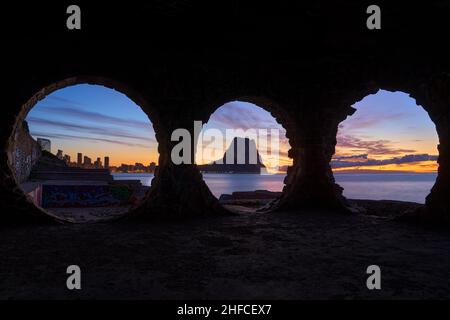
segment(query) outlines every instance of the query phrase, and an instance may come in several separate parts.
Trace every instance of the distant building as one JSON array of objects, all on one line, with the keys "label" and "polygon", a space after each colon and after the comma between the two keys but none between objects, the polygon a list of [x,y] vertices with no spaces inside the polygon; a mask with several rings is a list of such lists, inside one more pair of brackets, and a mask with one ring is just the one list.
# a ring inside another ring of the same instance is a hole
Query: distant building
[{"label": "distant building", "polygon": [[83,166],[86,167],[90,167],[92,165],[92,161],[91,158],[87,157],[89,156],[84,156]]},{"label": "distant building", "polygon": [[109,156],[105,156],[104,159],[104,168],[107,169],[109,168]]},{"label": "distant building", "polygon": [[120,164],[122,165],[118,167],[117,170],[121,172],[125,172],[132,171],[133,166],[132,165],[124,164]]},{"label": "distant building", "polygon": [[136,171],[145,171],[146,169],[146,167],[141,163],[135,163],[133,170]]},{"label": "distant building", "polygon": [[78,153],[77,156],[77,165],[78,167],[82,167],[82,162],[83,156],[82,158],[82,153]]},{"label": "distant building", "polygon": [[48,139],[41,138],[37,138],[37,142],[42,150],[44,151],[51,152],[51,141]]},{"label": "distant building", "polygon": [[145,164],[140,163],[136,163],[133,165],[126,164],[122,164],[118,167],[114,166],[109,166],[109,168],[111,172],[127,172],[148,173],[154,173],[157,166],[155,162],[151,162],[148,166],[143,165]]},{"label": "distant building", "polygon": [[63,150],[60,150],[60,148],[57,152],[56,156],[61,160],[63,160]]},{"label": "distant building", "polygon": [[97,156],[97,159],[94,163],[94,167],[100,169],[98,168],[102,168],[102,163],[99,156],[98,158]]},{"label": "distant building", "polygon": [[63,160],[69,165],[70,165],[70,161],[71,159],[70,155],[66,155],[68,154],[64,155]]}]

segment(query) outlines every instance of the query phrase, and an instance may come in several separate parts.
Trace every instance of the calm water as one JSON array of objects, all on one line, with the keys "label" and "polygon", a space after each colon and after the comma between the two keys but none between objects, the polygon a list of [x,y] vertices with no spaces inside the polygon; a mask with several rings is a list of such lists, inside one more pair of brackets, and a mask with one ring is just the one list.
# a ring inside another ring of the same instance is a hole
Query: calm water
[{"label": "calm water", "polygon": [[[344,188],[344,194],[347,198],[381,200],[383,199],[390,200],[398,200],[424,203],[425,199],[434,183],[437,175],[436,173],[424,173],[420,174],[408,173],[368,174],[354,174],[334,173],[336,181]],[[231,193],[234,191],[251,191],[261,189],[273,191],[281,191],[284,184],[283,182],[285,175],[265,175],[243,174],[204,174],[203,177],[213,193],[217,197],[225,193]],[[132,174],[118,173],[113,175],[115,180],[126,179],[139,179],[145,185],[149,186],[154,174]]]}]

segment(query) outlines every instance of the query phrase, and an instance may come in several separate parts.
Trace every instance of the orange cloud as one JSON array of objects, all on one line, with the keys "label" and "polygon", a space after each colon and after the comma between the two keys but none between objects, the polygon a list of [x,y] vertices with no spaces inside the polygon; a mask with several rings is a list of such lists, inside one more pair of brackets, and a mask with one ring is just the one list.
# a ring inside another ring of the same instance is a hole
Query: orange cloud
[{"label": "orange cloud", "polygon": [[404,172],[427,173],[432,173],[437,172],[438,164],[434,161],[421,161],[419,162],[415,162],[398,164],[394,164],[365,166],[364,165],[344,168],[333,168],[333,172],[362,172],[360,171],[369,172],[384,171],[389,172],[387,171]]}]

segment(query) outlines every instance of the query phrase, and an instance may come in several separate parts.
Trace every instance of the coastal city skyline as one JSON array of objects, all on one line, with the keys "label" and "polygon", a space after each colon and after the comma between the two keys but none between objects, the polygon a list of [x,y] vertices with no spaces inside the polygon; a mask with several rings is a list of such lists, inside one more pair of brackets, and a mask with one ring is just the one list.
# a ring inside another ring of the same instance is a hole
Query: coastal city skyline
[{"label": "coastal city skyline", "polygon": [[[71,161],[75,158],[70,155],[66,153],[61,149],[57,149],[55,156],[60,160],[64,161],[69,167],[74,167],[88,169],[109,169],[114,172],[114,171],[121,172],[142,172],[153,173],[156,168],[156,162],[151,162],[147,165],[137,162],[133,164],[121,163],[120,166],[114,166],[110,165],[110,157],[107,155],[100,157],[97,156],[95,161],[89,156],[85,155],[81,152],[77,152],[76,156],[76,161]],[[38,138],[36,142],[40,147],[42,151],[45,151],[53,154],[51,140],[43,138]]]},{"label": "coastal city skyline", "polygon": [[77,153],[76,161],[72,161],[71,155],[66,154],[59,148],[55,156],[59,159],[65,162],[68,166],[73,167],[88,169],[109,169],[114,172],[116,171],[121,172],[139,172],[154,173],[156,166],[157,166],[155,162],[151,162],[147,165],[139,162],[131,163],[122,163],[118,166],[114,165],[110,165],[110,156],[96,157],[92,158],[80,152]]}]

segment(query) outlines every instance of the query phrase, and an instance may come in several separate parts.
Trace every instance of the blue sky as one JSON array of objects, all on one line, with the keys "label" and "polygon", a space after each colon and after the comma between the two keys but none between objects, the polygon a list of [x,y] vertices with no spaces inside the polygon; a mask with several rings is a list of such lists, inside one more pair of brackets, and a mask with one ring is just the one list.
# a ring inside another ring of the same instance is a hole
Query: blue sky
[{"label": "blue sky", "polygon": [[92,158],[110,156],[111,164],[143,162],[145,165],[152,161],[157,162],[157,148],[153,127],[147,116],[139,106],[122,93],[102,86],[82,84],[60,89],[49,95],[35,105],[26,117],[33,137],[48,137],[52,142],[52,152],[56,153],[57,149],[61,149],[75,159],[77,152],[82,152]]}]

